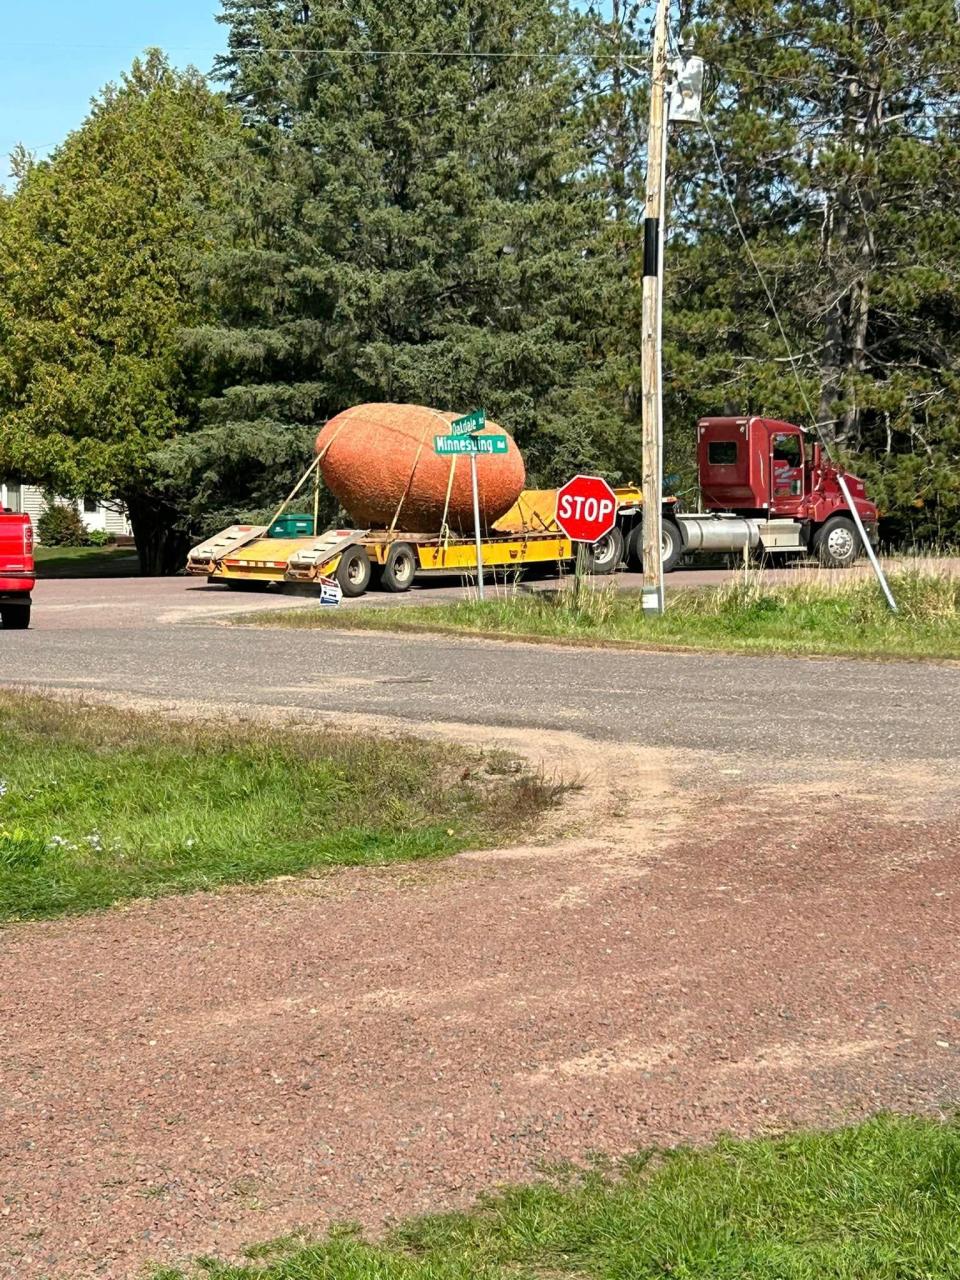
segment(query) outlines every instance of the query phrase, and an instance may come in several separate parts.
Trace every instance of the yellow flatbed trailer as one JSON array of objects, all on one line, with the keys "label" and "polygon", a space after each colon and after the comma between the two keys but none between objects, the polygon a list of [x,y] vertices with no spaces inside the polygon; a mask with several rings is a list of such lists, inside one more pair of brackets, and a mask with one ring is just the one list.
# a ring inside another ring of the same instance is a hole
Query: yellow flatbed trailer
[{"label": "yellow flatbed trailer", "polygon": [[[394,593],[408,590],[418,575],[477,575],[476,543],[472,534],[429,534],[395,530],[333,529],[316,536],[267,537],[267,527],[236,525],[193,548],[188,557],[187,572],[237,589],[274,584],[322,585],[322,580],[336,579],[346,597],[362,595],[372,583]],[[531,566],[573,562],[578,549],[556,525],[556,491],[526,491],[481,541],[484,572],[518,571]],[[605,574],[617,568],[624,551],[624,532],[595,546],[589,568]],[[641,497],[638,488],[617,489],[620,521],[637,523]]]}]

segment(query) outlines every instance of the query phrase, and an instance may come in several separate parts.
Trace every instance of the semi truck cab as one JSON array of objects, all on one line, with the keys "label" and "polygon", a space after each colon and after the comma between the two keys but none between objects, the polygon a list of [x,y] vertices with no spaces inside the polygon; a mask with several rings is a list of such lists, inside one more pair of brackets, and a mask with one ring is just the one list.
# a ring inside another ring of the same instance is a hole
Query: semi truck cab
[{"label": "semi truck cab", "polygon": [[819,443],[802,427],[781,420],[758,417],[709,417],[699,421],[697,446],[702,508],[719,521],[709,528],[696,526],[704,517],[680,517],[687,548],[732,549],[723,545],[734,536],[738,546],[758,546],[766,550],[811,550],[827,565],[842,566],[855,560],[863,548],[838,479],[842,473],[871,543],[877,542],[878,508],[867,498],[864,483],[826,459]]}]

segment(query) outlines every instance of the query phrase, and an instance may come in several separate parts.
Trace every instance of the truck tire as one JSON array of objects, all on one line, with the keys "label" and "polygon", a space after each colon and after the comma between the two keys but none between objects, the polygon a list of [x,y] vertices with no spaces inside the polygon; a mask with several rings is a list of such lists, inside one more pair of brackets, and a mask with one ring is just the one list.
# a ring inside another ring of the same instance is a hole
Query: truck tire
[{"label": "truck tire", "polygon": [[853,564],[860,556],[863,550],[861,540],[853,521],[848,517],[838,515],[830,518],[815,532],[813,539],[813,549],[822,566],[833,568],[846,568]]},{"label": "truck tire", "polygon": [[683,538],[679,527],[674,521],[665,518],[662,522],[663,572],[668,573],[674,571],[683,555]]},{"label": "truck tire", "polygon": [[[680,529],[674,521],[664,517],[662,524],[663,573],[670,573],[676,568],[683,554],[683,544]],[[640,572],[643,566],[643,533],[642,524],[638,524],[632,531],[627,539],[626,557],[629,567]]]},{"label": "truck tire", "polygon": [[593,545],[593,564],[592,573],[599,575],[605,575],[614,573],[620,565],[624,554],[624,537],[622,531],[618,528],[614,528],[610,533]]},{"label": "truck tire", "polygon": [[336,580],[340,586],[344,597],[350,598],[362,596],[368,588],[372,577],[371,563],[366,549],[358,544],[346,549],[342,554],[335,575]]},{"label": "truck tire", "polygon": [[0,605],[0,620],[4,629],[26,629],[30,626],[31,604],[15,604]]},{"label": "truck tire", "polygon": [[402,593],[408,591],[413,585],[418,564],[416,551],[411,544],[399,542],[391,546],[381,570],[379,585],[383,590],[394,593]]}]

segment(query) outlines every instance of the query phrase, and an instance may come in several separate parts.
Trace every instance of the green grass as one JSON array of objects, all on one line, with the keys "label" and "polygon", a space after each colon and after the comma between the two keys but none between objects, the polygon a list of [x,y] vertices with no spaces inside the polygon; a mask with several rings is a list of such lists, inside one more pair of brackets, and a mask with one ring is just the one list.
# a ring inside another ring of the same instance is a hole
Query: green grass
[{"label": "green grass", "polygon": [[776,1140],[724,1141],[704,1152],[681,1151],[640,1157],[612,1170],[572,1174],[486,1199],[474,1212],[415,1221],[377,1245],[346,1229],[313,1246],[293,1237],[248,1251],[254,1265],[201,1264],[195,1271],[161,1270],[153,1280],[182,1280],[186,1275],[228,1280],[599,1280],[947,1280],[960,1275],[960,1127],[908,1119],[880,1118],[830,1134],[800,1134]]},{"label": "green grass", "polygon": [[87,578],[135,576],[139,574],[139,562],[135,549],[131,547],[82,547],[38,546],[35,550],[35,560],[38,578]]},{"label": "green grass", "polygon": [[533,821],[557,790],[504,757],[420,742],[305,729],[268,731],[249,724],[219,728],[68,704],[44,698],[0,692],[0,920],[19,920],[104,907],[121,900],[206,888],[343,865],[376,865],[448,855],[481,842],[502,843]]},{"label": "green grass", "polygon": [[578,604],[571,588],[557,592],[513,590],[485,603],[467,601],[450,605],[407,606],[389,610],[305,610],[247,615],[234,620],[237,624],[451,633],[567,644],[887,658],[960,659],[960,581],[937,573],[903,571],[889,579],[901,612],[891,615],[874,580],[820,571],[798,579],[797,585],[766,585],[759,575],[750,573],[719,589],[668,591],[668,610],[662,618],[644,617],[637,593],[620,591],[608,583],[586,583]]}]

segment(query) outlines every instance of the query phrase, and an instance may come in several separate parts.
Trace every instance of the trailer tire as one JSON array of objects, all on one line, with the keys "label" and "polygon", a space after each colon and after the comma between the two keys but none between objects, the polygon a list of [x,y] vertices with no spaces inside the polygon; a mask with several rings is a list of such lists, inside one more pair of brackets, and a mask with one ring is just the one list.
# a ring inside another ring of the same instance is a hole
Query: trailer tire
[{"label": "trailer tire", "polygon": [[860,556],[863,549],[861,540],[853,521],[847,517],[838,515],[830,518],[815,532],[813,540],[813,549],[822,566],[830,568],[846,568],[853,564]]},{"label": "trailer tire", "polygon": [[[683,555],[683,544],[682,535],[678,526],[673,520],[665,518],[662,522],[663,573],[669,573],[675,569]],[[626,557],[629,567],[639,572],[643,566],[643,533],[642,524],[637,524],[627,539]]]},{"label": "trailer tire", "polygon": [[342,554],[334,576],[341,588],[344,597],[349,598],[359,597],[367,591],[372,577],[372,569],[369,556],[365,548],[359,544],[347,548]]},{"label": "trailer tire", "polygon": [[390,547],[384,564],[381,569],[379,585],[384,590],[394,593],[402,593],[410,590],[414,582],[418,562],[415,549],[411,544],[399,542]]},{"label": "trailer tire", "polygon": [[4,630],[26,629],[30,626],[31,604],[15,604],[0,606],[0,619]]},{"label": "trailer tire", "polygon": [[624,555],[624,537],[622,531],[616,527],[592,546],[593,558],[593,566],[591,571],[598,575],[606,575],[614,573],[619,567]]}]

